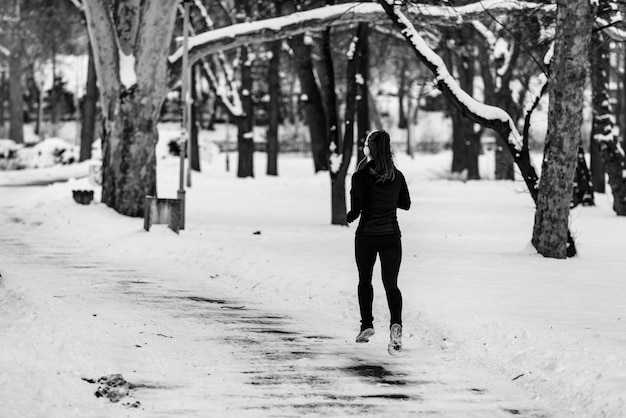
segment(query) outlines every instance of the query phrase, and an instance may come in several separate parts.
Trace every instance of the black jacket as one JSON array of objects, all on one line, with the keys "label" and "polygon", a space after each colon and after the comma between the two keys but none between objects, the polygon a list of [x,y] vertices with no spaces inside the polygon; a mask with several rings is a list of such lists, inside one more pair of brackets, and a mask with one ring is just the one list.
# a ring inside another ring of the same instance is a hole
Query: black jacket
[{"label": "black jacket", "polygon": [[397,220],[397,208],[406,210],[410,208],[411,202],[406,181],[402,173],[396,169],[394,179],[377,183],[375,175],[369,171],[373,164],[370,162],[362,169],[353,174],[352,178],[351,201],[351,211],[355,215],[361,212],[361,218],[356,231],[356,235],[378,235],[401,234]]}]

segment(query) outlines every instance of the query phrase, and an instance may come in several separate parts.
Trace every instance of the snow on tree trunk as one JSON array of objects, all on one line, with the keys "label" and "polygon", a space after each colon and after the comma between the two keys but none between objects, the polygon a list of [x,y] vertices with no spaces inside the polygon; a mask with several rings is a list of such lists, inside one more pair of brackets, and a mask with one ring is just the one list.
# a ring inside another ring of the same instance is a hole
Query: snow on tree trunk
[{"label": "snow on tree trunk", "polygon": [[606,169],[613,197],[613,208],[617,215],[626,216],[626,157],[617,137],[613,133],[615,119],[609,98],[608,87],[609,62],[608,45],[599,33],[593,33],[592,39],[591,70],[593,113],[591,148],[597,150],[597,154],[592,152],[592,172],[595,168],[594,181],[594,189],[598,191],[597,186],[604,186],[605,178],[604,173]]},{"label": "snow on tree trunk", "polygon": [[[156,195],[156,166],[155,149],[158,138],[157,127],[160,111],[166,92],[166,61],[173,30],[176,7],[176,0],[165,0],[158,2],[143,2],[140,8],[127,8],[125,13],[138,13],[138,16],[118,16],[117,22],[127,22],[116,27],[109,1],[93,0],[84,3],[90,39],[93,50],[102,110],[102,142],[103,152],[102,175],[102,202],[122,214],[130,216],[143,216],[145,195]],[[126,63],[134,61],[134,65],[125,67],[125,76],[131,72],[131,80],[137,82],[130,90],[123,86],[120,71],[120,60]],[[118,44],[124,49],[118,50]]]},{"label": "snow on tree trunk", "polygon": [[555,258],[566,258],[572,251],[569,237],[568,226],[571,200],[582,117],[583,95],[586,78],[593,16],[589,0],[558,0],[557,5],[556,42],[549,83],[549,98],[548,128],[533,233],[532,242],[539,253],[546,257]]}]

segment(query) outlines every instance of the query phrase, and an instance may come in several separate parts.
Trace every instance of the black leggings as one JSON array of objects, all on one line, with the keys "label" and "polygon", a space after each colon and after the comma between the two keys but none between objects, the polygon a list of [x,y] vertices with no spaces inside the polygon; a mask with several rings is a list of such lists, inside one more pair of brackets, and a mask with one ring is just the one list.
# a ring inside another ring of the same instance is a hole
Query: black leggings
[{"label": "black leggings", "polygon": [[397,285],[397,281],[402,255],[401,239],[399,234],[373,236],[357,235],[355,239],[355,256],[359,274],[358,296],[361,316],[361,329],[369,328],[373,326],[372,306],[373,298],[372,276],[377,254],[380,256],[382,279],[390,312],[390,324],[402,324],[402,295]]}]

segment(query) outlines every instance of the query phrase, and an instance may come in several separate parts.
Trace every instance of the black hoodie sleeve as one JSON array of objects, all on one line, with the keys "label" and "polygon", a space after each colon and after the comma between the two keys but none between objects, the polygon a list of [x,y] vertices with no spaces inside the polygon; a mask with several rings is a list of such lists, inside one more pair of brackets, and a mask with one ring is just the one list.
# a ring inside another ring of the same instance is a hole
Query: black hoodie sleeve
[{"label": "black hoodie sleeve", "polygon": [[364,191],[363,180],[362,180],[360,172],[355,172],[352,177],[352,185],[350,195],[351,211],[359,213],[363,210]]},{"label": "black hoodie sleeve", "polygon": [[404,210],[409,210],[411,205],[411,201],[406,181],[403,175],[401,175],[401,185],[399,194],[398,199],[397,207]]}]

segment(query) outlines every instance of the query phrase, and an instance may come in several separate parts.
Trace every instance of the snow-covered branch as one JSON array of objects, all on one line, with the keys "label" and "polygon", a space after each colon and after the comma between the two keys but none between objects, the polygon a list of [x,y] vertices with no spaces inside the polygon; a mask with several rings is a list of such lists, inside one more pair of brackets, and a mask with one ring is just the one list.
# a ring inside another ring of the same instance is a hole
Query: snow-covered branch
[{"label": "snow-covered branch", "polygon": [[[307,32],[317,32],[331,26],[338,26],[362,22],[373,22],[385,20],[385,12],[378,3],[361,3],[354,2],[318,8],[285,16],[232,25],[197,35],[189,40],[189,48],[190,62],[194,62],[206,55],[248,44],[262,43],[286,38]],[[409,4],[406,11],[408,15],[432,25],[455,26],[465,19],[475,19],[484,14],[487,9],[492,14],[508,13],[529,10],[554,10],[555,6],[537,3],[511,0],[486,0],[481,2],[457,7]],[[173,63],[182,58],[182,47],[168,58]]]},{"label": "snow-covered branch", "polygon": [[70,0],[71,2],[79,11],[84,12],[84,7],[81,0]]},{"label": "snow-covered branch", "polygon": [[[215,72],[204,58],[201,59],[202,67],[209,80],[209,83],[216,95],[220,98],[221,102],[230,114],[234,116],[239,116],[243,114],[243,108],[234,76],[222,51],[211,56]],[[193,5],[198,9],[207,27],[210,31],[214,29],[214,23],[201,1],[195,0]],[[189,29],[191,37],[196,36],[196,32],[191,21]],[[185,12],[182,5],[178,5],[181,16]]]},{"label": "snow-covered branch", "polygon": [[473,121],[496,131],[506,142],[519,168],[532,196],[536,200],[537,193],[538,177],[530,159],[528,148],[524,147],[522,139],[511,117],[503,110],[497,107],[489,106],[479,102],[464,91],[460,87],[450,74],[443,60],[429,47],[397,4],[390,0],[378,0],[391,20],[403,35],[420,61],[435,74],[435,83],[445,97],[458,109],[460,113]]}]

